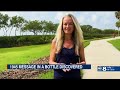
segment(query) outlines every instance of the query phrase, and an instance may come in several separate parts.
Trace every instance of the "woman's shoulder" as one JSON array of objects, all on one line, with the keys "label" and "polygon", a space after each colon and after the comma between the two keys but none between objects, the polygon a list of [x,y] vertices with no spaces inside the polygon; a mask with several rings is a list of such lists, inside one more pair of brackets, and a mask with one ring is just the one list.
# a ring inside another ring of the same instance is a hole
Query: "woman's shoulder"
[{"label": "woman's shoulder", "polygon": [[55,47],[56,43],[56,39],[54,38],[52,41],[52,45],[54,45]]},{"label": "woman's shoulder", "polygon": [[56,43],[56,39],[55,37],[52,41],[52,43]]}]

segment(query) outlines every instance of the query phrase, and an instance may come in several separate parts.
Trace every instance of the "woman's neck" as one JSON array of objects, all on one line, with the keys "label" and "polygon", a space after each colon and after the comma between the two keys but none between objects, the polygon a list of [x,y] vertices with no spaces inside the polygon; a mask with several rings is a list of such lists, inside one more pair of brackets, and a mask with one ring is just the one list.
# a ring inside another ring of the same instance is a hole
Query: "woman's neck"
[{"label": "woman's neck", "polygon": [[64,40],[72,40],[72,35],[65,35],[65,36]]}]

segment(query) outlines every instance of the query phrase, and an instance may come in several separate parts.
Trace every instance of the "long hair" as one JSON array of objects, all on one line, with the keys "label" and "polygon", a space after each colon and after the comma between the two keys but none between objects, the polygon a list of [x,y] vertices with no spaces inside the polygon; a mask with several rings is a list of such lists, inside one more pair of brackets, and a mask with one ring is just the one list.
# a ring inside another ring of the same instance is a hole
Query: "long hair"
[{"label": "long hair", "polygon": [[68,16],[72,18],[74,24],[74,28],[73,35],[72,34],[73,38],[75,47],[75,52],[78,56],[79,54],[80,46],[83,42],[83,33],[81,29],[80,25],[76,18],[71,14],[68,14],[64,16],[61,20],[58,26],[55,38],[57,50],[56,53],[59,53],[61,50],[63,44],[64,38],[64,34],[65,36],[63,29],[63,20],[65,16]]}]

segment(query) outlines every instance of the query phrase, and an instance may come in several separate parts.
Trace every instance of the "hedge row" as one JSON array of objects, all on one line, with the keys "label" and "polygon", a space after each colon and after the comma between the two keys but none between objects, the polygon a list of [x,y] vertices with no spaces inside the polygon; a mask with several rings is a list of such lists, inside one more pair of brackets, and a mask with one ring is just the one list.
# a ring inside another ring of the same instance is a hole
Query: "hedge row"
[{"label": "hedge row", "polygon": [[14,47],[28,45],[32,45],[43,44],[51,42],[51,40],[52,40],[54,36],[52,35],[38,35],[36,36],[32,35],[29,35],[25,36],[9,36],[11,37],[8,36],[0,37],[0,48],[1,48],[5,47],[3,48],[8,47]]},{"label": "hedge row", "polygon": [[[27,35],[25,36],[8,36],[0,37],[0,48],[10,47],[14,47],[28,45],[36,45],[41,44],[50,43],[54,37],[54,35],[35,35],[37,36],[33,35]],[[109,37],[112,35],[110,34],[84,34],[84,39],[91,39],[96,38]]]},{"label": "hedge row", "polygon": [[84,34],[84,39],[90,39],[99,38],[108,37],[112,37],[112,34]]}]

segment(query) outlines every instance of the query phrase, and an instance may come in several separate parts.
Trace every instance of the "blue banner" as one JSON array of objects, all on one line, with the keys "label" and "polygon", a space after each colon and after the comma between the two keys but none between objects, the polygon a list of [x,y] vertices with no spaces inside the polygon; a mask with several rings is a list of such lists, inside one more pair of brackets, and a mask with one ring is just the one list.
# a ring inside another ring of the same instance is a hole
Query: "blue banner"
[{"label": "blue banner", "polygon": [[7,69],[91,69],[91,65],[89,64],[83,64],[85,65],[79,64],[73,64],[69,65],[61,64],[8,64],[7,67]]},{"label": "blue banner", "polygon": [[97,69],[97,71],[120,71],[120,66],[98,66]]}]

